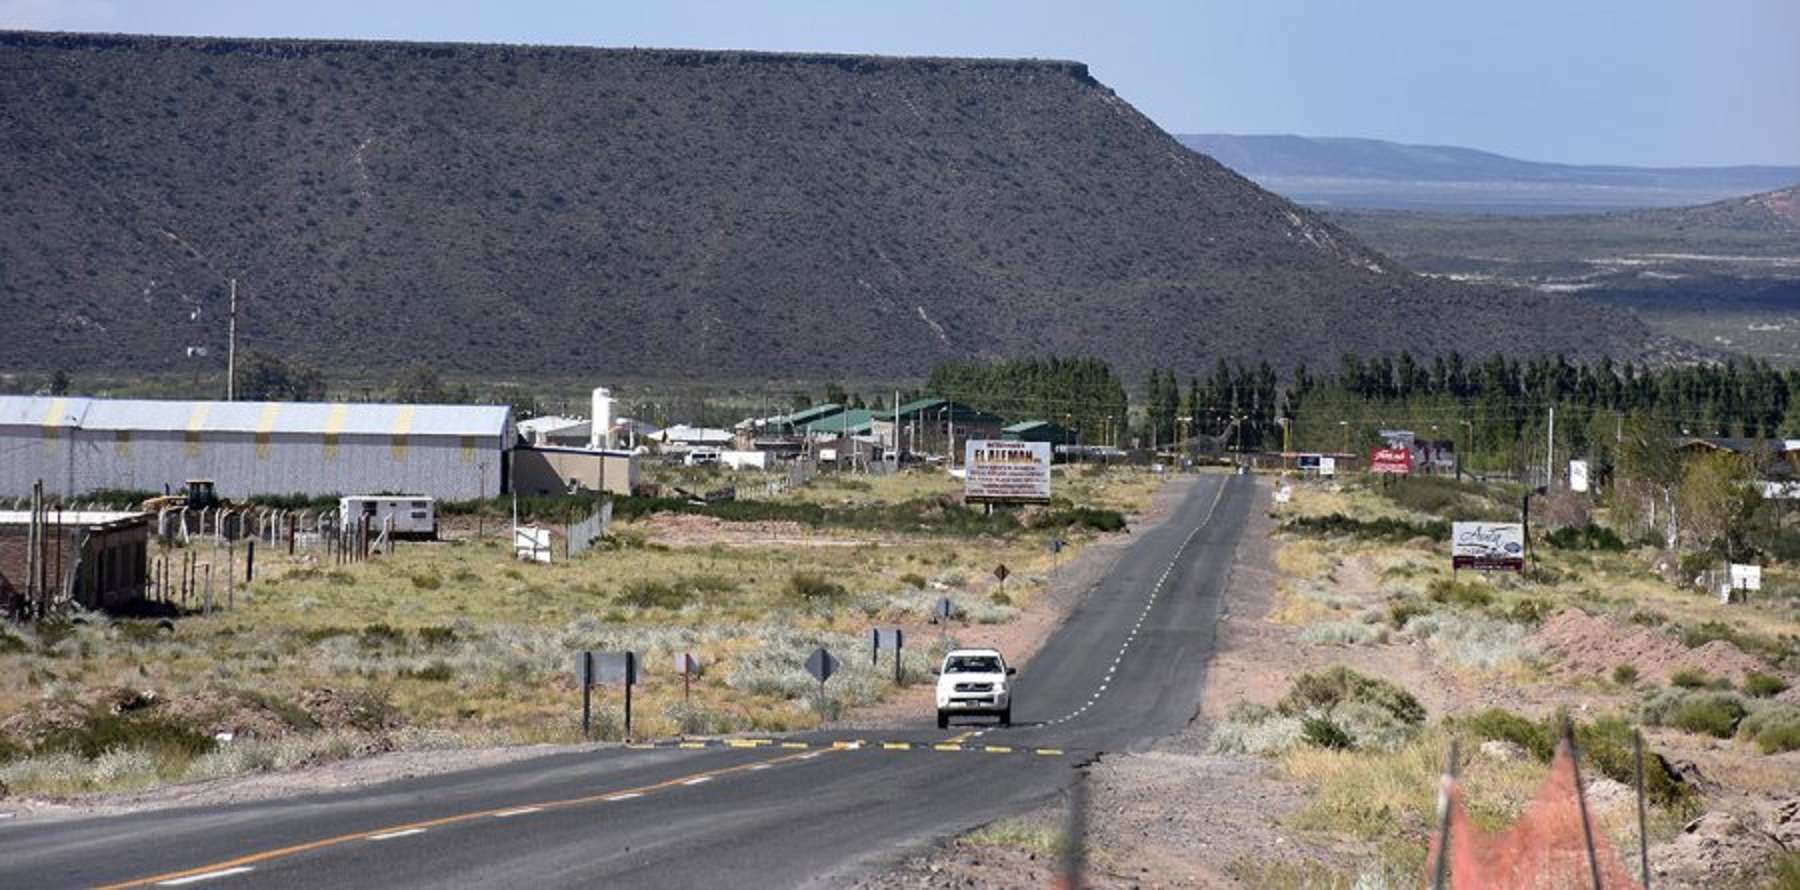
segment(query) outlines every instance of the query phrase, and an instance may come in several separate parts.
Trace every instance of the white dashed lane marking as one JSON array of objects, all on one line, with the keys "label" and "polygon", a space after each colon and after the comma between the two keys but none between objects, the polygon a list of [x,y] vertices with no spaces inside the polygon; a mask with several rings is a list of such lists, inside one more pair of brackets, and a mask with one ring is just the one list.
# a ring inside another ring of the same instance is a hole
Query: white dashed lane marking
[{"label": "white dashed lane marking", "polygon": [[384,841],[423,833],[427,830],[423,828],[412,828],[372,835],[368,836],[367,840],[372,841]]},{"label": "white dashed lane marking", "polygon": [[1084,705],[1070,713],[1049,721],[1048,725],[1058,725],[1079,717],[1096,704],[1101,696],[1108,688],[1114,672],[1130,649],[1155,604],[1159,593],[1188,547],[1203,529],[1209,524],[1224,493],[1225,487],[1221,485],[1205,516],[1188,534],[1167,564],[1146,598],[1145,603],[1113,662],[1113,669],[1108,670],[1097,690]]},{"label": "white dashed lane marking", "polygon": [[224,877],[251,872],[254,868],[247,866],[222,869],[159,882],[154,886],[165,886],[169,887],[189,885]]}]

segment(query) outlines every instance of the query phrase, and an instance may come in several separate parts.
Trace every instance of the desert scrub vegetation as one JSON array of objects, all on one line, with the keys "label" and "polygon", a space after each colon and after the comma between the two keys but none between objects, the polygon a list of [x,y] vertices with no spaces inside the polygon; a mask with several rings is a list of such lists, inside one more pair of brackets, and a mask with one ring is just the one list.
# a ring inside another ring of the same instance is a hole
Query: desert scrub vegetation
[{"label": "desert scrub vegetation", "polygon": [[1800,706],[1787,702],[1745,697],[1729,689],[1708,684],[1697,686],[1674,686],[1648,694],[1638,705],[1637,715],[1647,725],[1662,726],[1721,739],[1736,738],[1751,742],[1765,755],[1800,749]]},{"label": "desert scrub vegetation", "polygon": [[1300,516],[1285,520],[1281,524],[1282,530],[1298,534],[1334,537],[1345,537],[1378,542],[1403,543],[1419,538],[1435,541],[1448,541],[1451,529],[1448,522],[1433,520],[1421,522],[1389,517],[1361,519],[1334,513],[1323,516]]},{"label": "desert scrub vegetation", "polygon": [[1293,678],[1286,693],[1273,706],[1239,701],[1211,734],[1208,746],[1220,753],[1275,754],[1305,746],[1343,750],[1393,748],[1413,736],[1426,719],[1425,709],[1411,694],[1388,681],[1372,677],[1341,665],[1301,673]]},{"label": "desert scrub vegetation", "polygon": [[[502,542],[490,539],[409,544],[363,563],[336,566],[274,553],[259,556],[259,578],[239,590],[235,609],[179,619],[172,626],[104,618],[0,629],[0,714],[35,727],[80,726],[45,742],[40,733],[0,733],[0,756],[9,788],[72,794],[223,775],[404,746],[575,741],[580,701],[572,692],[571,651],[636,651],[645,671],[635,695],[634,731],[641,736],[809,729],[893,691],[893,661],[869,665],[866,633],[877,623],[911,630],[902,665],[907,683],[923,682],[960,625],[1010,621],[1049,585],[1045,534],[1064,534],[1077,549],[1114,521],[1104,511],[1141,510],[1156,488],[1153,474],[1107,471],[1064,488],[1081,492],[1044,510],[986,517],[941,510],[935,499],[960,485],[941,473],[846,479],[804,488],[827,493],[818,503],[777,500],[769,513],[746,499],[735,518],[870,515],[869,529],[820,526],[812,545],[669,546],[654,539],[655,527],[622,520],[590,555],[546,565],[517,562]],[[95,689],[138,689],[165,703],[123,715],[83,718]],[[846,666],[821,695],[801,663],[819,644],[829,647]],[[595,504],[586,498],[549,498],[521,505],[543,522],[587,514]],[[596,702],[598,737],[616,739],[623,730],[617,700]],[[688,698],[671,666],[677,653],[694,653],[703,665]],[[947,626],[925,630],[941,596],[956,604]],[[883,504],[913,502],[899,522],[878,519]],[[991,573],[996,561],[1013,570],[1003,587]],[[232,723],[230,713],[255,715],[252,731]],[[329,714],[309,704],[322,696],[336,704]],[[223,699],[230,714],[196,705]],[[470,504],[447,511],[493,509],[495,504]]]}]

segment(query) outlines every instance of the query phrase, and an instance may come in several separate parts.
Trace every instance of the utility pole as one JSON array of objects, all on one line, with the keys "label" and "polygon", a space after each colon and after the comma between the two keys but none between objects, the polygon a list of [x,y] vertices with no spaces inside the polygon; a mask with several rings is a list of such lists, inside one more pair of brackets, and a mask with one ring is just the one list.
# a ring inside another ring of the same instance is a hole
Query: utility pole
[{"label": "utility pole", "polygon": [[228,364],[227,401],[235,401],[235,358],[236,334],[238,307],[235,280],[233,277],[230,281],[230,308],[228,332]]},{"label": "utility pole", "polygon": [[1548,410],[1546,468],[1546,476],[1545,487],[1548,488],[1554,485],[1555,480],[1554,467],[1554,442],[1555,420],[1555,407],[1551,406]]}]

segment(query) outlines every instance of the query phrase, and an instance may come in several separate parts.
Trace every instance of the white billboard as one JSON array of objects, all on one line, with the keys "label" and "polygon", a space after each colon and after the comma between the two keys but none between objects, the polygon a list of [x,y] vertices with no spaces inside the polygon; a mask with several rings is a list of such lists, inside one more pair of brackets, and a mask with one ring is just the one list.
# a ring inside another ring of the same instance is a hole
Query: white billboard
[{"label": "white billboard", "polygon": [[995,440],[969,440],[965,447],[965,501],[969,503],[1001,503],[1014,504],[1049,503],[1052,450],[1051,443]]},{"label": "white billboard", "polygon": [[1589,468],[1586,460],[1570,460],[1569,465],[1569,486],[1571,491],[1578,492],[1587,492],[1589,488]]},{"label": "white billboard", "polygon": [[1453,569],[1471,569],[1481,571],[1523,571],[1524,545],[1523,524],[1514,522],[1454,522],[1452,529],[1452,547]]}]

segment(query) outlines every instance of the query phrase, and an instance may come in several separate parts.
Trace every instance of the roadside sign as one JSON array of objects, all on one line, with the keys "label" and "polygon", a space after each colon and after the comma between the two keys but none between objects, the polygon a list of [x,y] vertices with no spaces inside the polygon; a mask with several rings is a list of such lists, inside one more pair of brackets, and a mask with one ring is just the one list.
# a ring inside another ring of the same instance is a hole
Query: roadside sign
[{"label": "roadside sign", "polygon": [[676,671],[682,677],[683,685],[683,699],[685,704],[690,700],[691,692],[691,679],[700,673],[700,661],[692,652],[682,652],[675,655]]},{"label": "roadside sign", "polygon": [[1049,552],[1053,555],[1058,554],[1066,547],[1067,543],[1065,539],[1053,537],[1049,541],[1048,546]]},{"label": "roadside sign", "polygon": [[514,545],[516,557],[522,560],[539,562],[547,564],[551,562],[551,534],[549,528],[521,527],[514,530]]},{"label": "roadside sign", "polygon": [[582,729],[584,738],[591,733],[591,689],[598,685],[624,685],[624,734],[627,739],[631,736],[632,712],[632,687],[637,681],[637,658],[634,652],[597,652],[584,650],[576,654],[576,678],[582,690]]},{"label": "roadside sign", "polygon": [[1369,460],[1369,471],[1376,474],[1411,474],[1413,467],[1413,455],[1409,447],[1371,448]]},{"label": "roadside sign", "polygon": [[997,565],[994,571],[995,577],[1003,584],[1011,573],[1006,565],[1002,563]]},{"label": "roadside sign", "polygon": [[1734,564],[1729,564],[1729,575],[1731,588],[1737,590],[1761,590],[1761,566],[1757,564]]},{"label": "roadside sign", "polygon": [[953,616],[954,612],[954,605],[950,597],[941,597],[938,601],[934,613],[934,620],[947,620]]},{"label": "roadside sign", "polygon": [[1452,572],[1467,569],[1481,571],[1512,571],[1522,574],[1524,570],[1524,524],[1508,522],[1453,522],[1452,527]]},{"label": "roadside sign", "polygon": [[1569,465],[1569,486],[1571,491],[1578,492],[1587,492],[1589,488],[1589,464],[1584,460],[1570,460]]},{"label": "roadside sign", "polygon": [[904,634],[901,628],[877,628],[872,631],[873,649],[871,659],[871,665],[878,664],[879,651],[885,647],[894,651],[895,671],[895,682],[899,685],[902,681],[902,669],[901,652],[904,642]]},{"label": "roadside sign", "polygon": [[842,663],[825,648],[821,646],[808,657],[805,663],[806,670],[823,685],[828,679],[839,671]]}]

